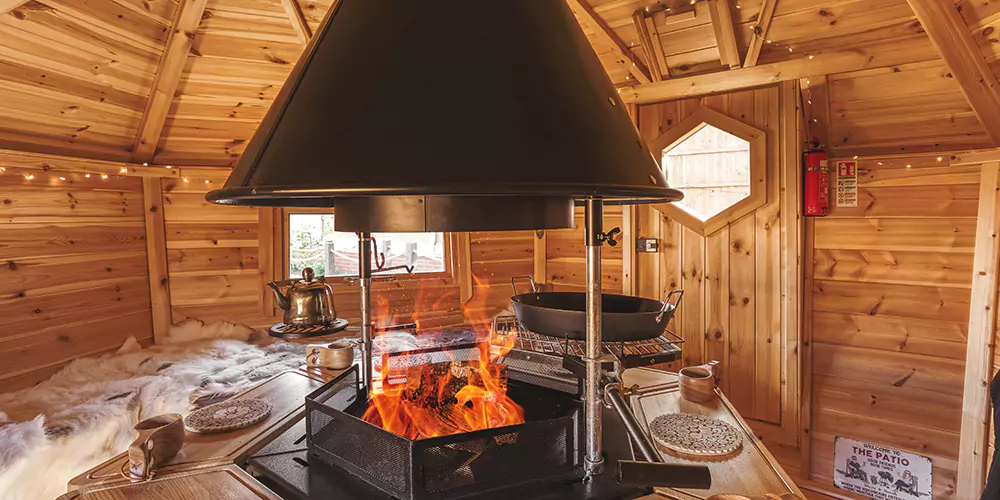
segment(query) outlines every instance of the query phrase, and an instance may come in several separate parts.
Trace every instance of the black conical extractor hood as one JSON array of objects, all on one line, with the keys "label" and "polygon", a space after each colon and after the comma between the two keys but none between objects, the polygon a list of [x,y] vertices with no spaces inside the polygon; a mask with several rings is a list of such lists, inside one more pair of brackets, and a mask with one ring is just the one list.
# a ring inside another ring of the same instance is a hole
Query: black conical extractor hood
[{"label": "black conical extractor hood", "polygon": [[330,12],[286,82],[223,189],[209,193],[207,200],[225,204],[297,207],[337,207],[336,229],[348,231],[446,231],[571,228],[573,201],[593,197],[616,203],[678,200],[682,193],[668,188],[664,175],[636,132],[617,93],[564,0],[505,0],[491,3],[464,0],[341,0]]}]

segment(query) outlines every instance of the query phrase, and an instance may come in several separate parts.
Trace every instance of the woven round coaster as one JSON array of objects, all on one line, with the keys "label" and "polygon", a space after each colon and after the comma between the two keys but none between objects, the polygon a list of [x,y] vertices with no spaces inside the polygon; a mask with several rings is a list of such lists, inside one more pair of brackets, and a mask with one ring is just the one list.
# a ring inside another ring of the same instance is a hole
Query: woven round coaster
[{"label": "woven round coaster", "polygon": [[675,413],[657,416],[650,424],[650,432],[657,443],[673,451],[688,455],[707,457],[715,457],[728,455],[738,450],[742,445],[742,438],[738,430],[733,426],[720,420],[693,414]]},{"label": "woven round coaster", "polygon": [[272,403],[263,400],[250,398],[251,399],[235,399],[211,405],[193,412],[183,419],[185,427],[188,431],[198,433],[212,433],[232,431],[248,427],[262,421],[268,417],[272,409]]}]

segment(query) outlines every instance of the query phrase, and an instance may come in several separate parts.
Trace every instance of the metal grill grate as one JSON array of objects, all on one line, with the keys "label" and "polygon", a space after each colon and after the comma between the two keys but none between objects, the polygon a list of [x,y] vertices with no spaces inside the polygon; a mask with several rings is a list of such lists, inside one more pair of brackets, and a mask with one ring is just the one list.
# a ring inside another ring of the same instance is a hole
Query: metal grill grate
[{"label": "metal grill grate", "polygon": [[[561,357],[568,355],[583,357],[585,350],[585,341],[563,338],[563,339],[531,332],[523,328],[515,316],[497,316],[493,320],[491,341],[493,345],[509,347],[515,350]],[[664,334],[649,340],[614,342],[602,342],[602,353],[614,357],[622,364],[622,368],[630,368],[674,361],[680,356],[683,339],[666,329]]]}]

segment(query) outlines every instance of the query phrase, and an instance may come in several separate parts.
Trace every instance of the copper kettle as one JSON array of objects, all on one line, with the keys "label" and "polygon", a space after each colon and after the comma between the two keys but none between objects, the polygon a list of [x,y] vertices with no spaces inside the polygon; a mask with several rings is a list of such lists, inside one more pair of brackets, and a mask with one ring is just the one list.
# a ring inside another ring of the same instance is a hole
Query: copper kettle
[{"label": "copper kettle", "polygon": [[297,279],[293,281],[285,293],[282,293],[279,282],[269,282],[268,286],[273,293],[277,306],[284,310],[283,321],[285,325],[309,326],[330,324],[337,318],[332,287],[321,278],[316,278],[312,268],[307,267],[303,271],[301,280]]}]

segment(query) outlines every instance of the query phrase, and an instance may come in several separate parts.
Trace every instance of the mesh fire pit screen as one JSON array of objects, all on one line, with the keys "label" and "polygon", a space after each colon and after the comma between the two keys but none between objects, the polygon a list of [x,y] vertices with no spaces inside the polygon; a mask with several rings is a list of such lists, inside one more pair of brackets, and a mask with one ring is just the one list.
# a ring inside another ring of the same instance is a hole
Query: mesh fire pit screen
[{"label": "mesh fire pit screen", "polygon": [[571,395],[511,380],[506,393],[524,408],[526,423],[439,437],[411,440],[389,432],[361,419],[368,405],[365,395],[357,389],[357,370],[356,366],[306,398],[309,453],[394,497],[402,499],[442,499],[520,486],[537,481],[580,476],[582,461],[581,408]]}]

